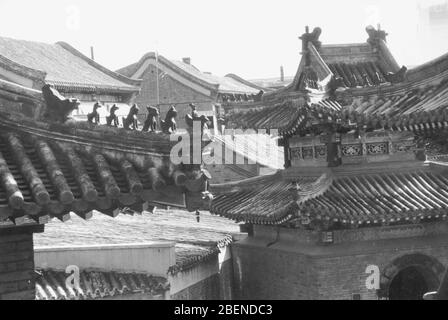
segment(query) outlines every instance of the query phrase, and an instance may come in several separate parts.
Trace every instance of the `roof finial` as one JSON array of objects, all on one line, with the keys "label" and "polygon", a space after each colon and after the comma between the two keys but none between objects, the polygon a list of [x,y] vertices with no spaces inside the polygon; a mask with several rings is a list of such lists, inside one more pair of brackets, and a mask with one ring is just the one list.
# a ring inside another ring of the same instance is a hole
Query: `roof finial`
[{"label": "roof finial", "polygon": [[378,41],[381,40],[386,41],[386,38],[388,34],[383,30],[381,30],[381,26],[379,23],[376,30],[373,26],[370,25],[366,27],[366,32],[368,33],[369,37],[367,41],[369,43],[372,45],[374,45],[378,44]]},{"label": "roof finial", "polygon": [[[320,35],[322,31],[321,28],[317,27],[314,28],[312,33],[309,33],[309,26],[306,26],[305,29],[306,32],[301,36],[298,38],[302,40],[302,54],[307,56],[308,52],[308,44],[311,42],[317,50],[320,50],[321,44],[319,40]],[[307,59],[307,65],[309,65],[309,56]]]}]

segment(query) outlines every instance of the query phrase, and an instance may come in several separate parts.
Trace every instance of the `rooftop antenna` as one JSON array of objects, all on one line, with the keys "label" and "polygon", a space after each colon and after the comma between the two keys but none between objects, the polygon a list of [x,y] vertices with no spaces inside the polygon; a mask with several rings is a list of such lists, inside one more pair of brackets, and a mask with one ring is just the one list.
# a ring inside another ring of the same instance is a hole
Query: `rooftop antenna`
[{"label": "rooftop antenna", "polygon": [[95,60],[94,57],[94,47],[92,46],[90,47],[91,51],[90,49],[91,53],[91,60],[95,61],[93,60]]}]

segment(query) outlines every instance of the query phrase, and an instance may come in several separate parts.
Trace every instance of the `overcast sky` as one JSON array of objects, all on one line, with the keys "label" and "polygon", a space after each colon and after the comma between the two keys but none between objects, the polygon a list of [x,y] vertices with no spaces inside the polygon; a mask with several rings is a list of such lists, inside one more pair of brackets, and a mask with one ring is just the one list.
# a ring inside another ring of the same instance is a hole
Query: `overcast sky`
[{"label": "overcast sky", "polygon": [[448,21],[434,32],[429,32],[419,15],[418,6],[426,6],[430,3],[445,3],[446,0],[317,0],[312,1],[292,0],[165,0],[161,1],[127,0],[0,0],[0,36],[47,42],[65,41],[89,56],[90,46],[94,46],[96,61],[113,70],[135,62],[146,52],[157,51],[171,60],[189,56],[199,69],[219,75],[235,73],[248,79],[272,77],[278,76],[280,64],[284,66],[286,75],[294,75],[299,62],[301,45],[298,38],[304,31],[305,25],[322,27],[321,41],[325,44],[363,42],[368,38],[365,29],[366,25],[379,23],[389,34],[388,43],[399,64],[413,65],[421,63],[448,52]]}]

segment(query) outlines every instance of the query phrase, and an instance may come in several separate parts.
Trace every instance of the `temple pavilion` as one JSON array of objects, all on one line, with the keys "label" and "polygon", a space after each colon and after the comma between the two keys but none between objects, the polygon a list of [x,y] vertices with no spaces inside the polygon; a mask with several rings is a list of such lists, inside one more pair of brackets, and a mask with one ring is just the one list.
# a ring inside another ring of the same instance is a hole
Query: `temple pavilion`
[{"label": "temple pavilion", "polygon": [[367,41],[355,44],[327,45],[318,41],[322,30],[317,28],[302,35],[302,57],[293,82],[284,88],[265,94],[260,102],[226,115],[227,128],[278,129],[281,135],[280,143],[284,148],[285,169],[271,175],[261,176],[238,182],[211,186],[211,192],[216,195],[210,206],[210,212],[241,222],[249,237],[232,245],[235,294],[240,299],[422,299],[425,292],[436,291],[448,263],[448,167],[444,158],[448,117],[448,54],[410,70],[398,64],[387,46],[387,32],[367,26]]}]

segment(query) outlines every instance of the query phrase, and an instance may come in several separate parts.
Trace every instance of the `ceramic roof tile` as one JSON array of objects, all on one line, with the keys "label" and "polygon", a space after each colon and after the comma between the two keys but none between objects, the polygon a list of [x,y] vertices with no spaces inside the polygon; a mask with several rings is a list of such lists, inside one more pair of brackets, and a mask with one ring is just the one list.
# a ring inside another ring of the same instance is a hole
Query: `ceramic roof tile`
[{"label": "ceramic roof tile", "polygon": [[386,74],[379,63],[374,61],[368,61],[370,62],[347,63],[331,63],[327,65],[336,77],[342,78],[343,82],[346,87],[364,87],[375,86],[388,82],[385,78]]},{"label": "ceramic roof tile", "polygon": [[119,79],[119,75],[109,71],[105,72],[102,66],[102,70],[88,61],[86,57],[82,58],[80,53],[75,54],[67,49],[74,51],[76,50],[65,44],[51,44],[0,37],[0,55],[14,62],[29,68],[45,72],[46,74],[46,82],[60,87],[69,86],[71,87],[117,89],[132,91],[139,91],[137,87],[123,81]]},{"label": "ceramic roof tile", "polygon": [[270,224],[290,223],[294,221],[300,224],[309,225],[318,222],[329,222],[333,224],[352,225],[386,224],[434,218],[446,218],[446,210],[448,206],[448,175],[423,167],[419,169],[394,172],[364,174],[345,176],[334,176],[329,184],[322,183],[306,197],[300,196],[295,202],[291,195],[291,189],[296,182],[302,190],[308,186],[316,185],[316,181],[305,181],[298,179],[294,182],[277,177],[271,177],[262,184],[250,190],[238,186],[235,190],[228,192],[217,190],[218,196],[212,201],[211,212],[239,221],[246,221],[252,223]]},{"label": "ceramic roof tile", "polygon": [[208,178],[208,174],[196,166],[174,165],[170,159],[172,144],[169,140],[169,135],[160,133],[154,134],[100,126],[93,127],[86,123],[61,124],[37,121],[18,115],[2,113],[0,124],[0,221],[11,221],[17,225],[25,223],[25,218],[33,219],[39,223],[46,223],[52,216],[65,220],[69,212],[73,212],[85,218],[90,217],[92,210],[98,210],[108,215],[115,216],[127,208],[131,211],[141,211],[152,203],[162,203],[184,208],[188,206],[186,202],[186,194],[199,196],[206,189],[205,182]]},{"label": "ceramic roof tile", "polygon": [[232,242],[232,235],[240,232],[237,224],[231,223],[226,219],[212,215],[207,212],[201,212],[198,222],[196,214],[171,208],[167,210],[157,210],[153,213],[145,212],[140,215],[122,215],[113,219],[99,213],[94,213],[91,219],[87,221],[73,215],[70,220],[64,223],[57,220],[50,221],[46,226],[46,232],[35,235],[34,242],[36,246],[43,247],[51,246],[57,243],[63,246],[114,244],[122,244],[155,241],[169,241],[175,243],[176,263],[169,271],[175,273],[188,269],[218,254],[220,249]]},{"label": "ceramic roof tile", "polygon": [[36,271],[36,300],[86,300],[106,298],[136,293],[146,293],[152,296],[163,296],[165,292],[169,287],[167,279],[146,274],[128,273],[122,273],[101,271],[81,270],[79,287],[74,286],[70,287],[66,284],[67,274],[63,271],[46,269]]},{"label": "ceramic roof tile", "polygon": [[230,218],[237,221],[247,221],[257,223],[275,224],[291,219],[298,207],[291,190],[297,183],[302,184],[302,191],[297,191],[307,198],[311,194],[319,192],[319,188],[323,188],[324,180],[320,177],[300,178],[295,181],[284,180],[278,173],[273,175],[258,177],[241,181],[237,183],[232,183],[211,186],[211,191],[218,195],[213,200],[210,206],[210,212]]},{"label": "ceramic roof tile", "polygon": [[238,112],[226,114],[226,127],[238,129],[278,129],[280,134],[284,131],[293,130],[304,118],[302,117],[303,109],[297,101],[289,101],[271,106],[263,106],[262,104],[258,107],[245,112]]}]

